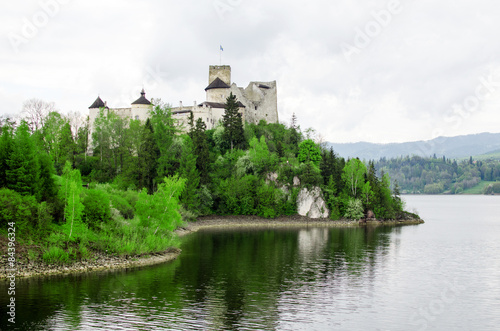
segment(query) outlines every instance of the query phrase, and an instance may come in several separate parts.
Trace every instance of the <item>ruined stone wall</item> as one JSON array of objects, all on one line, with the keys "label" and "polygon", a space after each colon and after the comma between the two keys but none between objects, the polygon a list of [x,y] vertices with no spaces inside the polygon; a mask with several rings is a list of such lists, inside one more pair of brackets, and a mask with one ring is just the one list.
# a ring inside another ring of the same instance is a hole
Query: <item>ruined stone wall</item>
[{"label": "ruined stone wall", "polygon": [[277,98],[276,80],[271,82],[252,82],[244,89],[239,87],[235,84],[231,84],[231,91],[237,98],[240,101],[245,105],[246,121],[257,124],[260,120],[264,119],[269,123],[278,123]]}]

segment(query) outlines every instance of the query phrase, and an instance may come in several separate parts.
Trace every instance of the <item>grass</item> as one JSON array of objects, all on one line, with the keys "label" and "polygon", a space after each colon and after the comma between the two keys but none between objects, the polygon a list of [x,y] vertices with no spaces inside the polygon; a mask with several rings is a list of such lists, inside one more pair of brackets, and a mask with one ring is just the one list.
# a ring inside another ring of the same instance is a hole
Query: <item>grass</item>
[{"label": "grass", "polygon": [[[99,231],[94,231],[87,229],[85,233],[80,234],[77,241],[68,241],[67,236],[63,234],[63,230],[61,226],[54,226],[51,234],[47,237],[45,246],[40,253],[43,260],[47,263],[56,263],[61,264],[68,263],[74,260],[85,259],[91,258],[93,251],[107,252],[108,254],[125,255],[138,255],[163,251],[170,247],[178,246],[178,239],[171,231],[158,231],[155,233],[154,229],[144,227],[140,225],[140,220],[136,217],[130,220],[126,220],[120,217],[100,226]],[[34,251],[30,253],[30,259],[38,255]]]},{"label": "grass", "polygon": [[68,262],[70,258],[70,254],[61,248],[57,246],[51,246],[43,253],[42,257],[45,262],[50,263],[66,263]]},{"label": "grass", "polygon": [[471,188],[465,190],[460,194],[483,194],[484,190],[489,184],[494,183],[493,181],[482,181],[475,186]]},{"label": "grass", "polygon": [[[500,150],[499,150],[488,153],[477,155],[472,155],[473,160],[483,161],[490,160],[500,160]],[[469,160],[470,156],[465,157],[457,158],[457,161],[460,161]]]}]

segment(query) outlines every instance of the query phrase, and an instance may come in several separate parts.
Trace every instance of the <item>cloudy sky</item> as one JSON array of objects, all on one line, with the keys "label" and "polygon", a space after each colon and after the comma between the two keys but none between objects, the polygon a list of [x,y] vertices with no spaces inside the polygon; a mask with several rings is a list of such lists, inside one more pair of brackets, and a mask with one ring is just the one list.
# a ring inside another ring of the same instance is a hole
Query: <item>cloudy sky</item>
[{"label": "cloudy sky", "polygon": [[112,107],[127,106],[138,97],[143,85],[149,98],[159,98],[174,105],[204,101],[209,65],[220,63],[219,45],[223,45],[222,64],[232,65],[232,81],[245,88],[251,80],[265,81],[277,80],[279,120],[287,123],[294,112],[302,128],[314,127],[326,140],[333,142],[399,142],[483,132],[500,132],[500,2],[491,0],[466,1],[462,0],[311,0],[307,1],[215,0],[154,1],[80,0],[24,0],[7,4],[0,14],[0,115],[20,113],[24,99],[36,98],[55,103],[60,112],[79,111],[84,115],[98,94]]}]

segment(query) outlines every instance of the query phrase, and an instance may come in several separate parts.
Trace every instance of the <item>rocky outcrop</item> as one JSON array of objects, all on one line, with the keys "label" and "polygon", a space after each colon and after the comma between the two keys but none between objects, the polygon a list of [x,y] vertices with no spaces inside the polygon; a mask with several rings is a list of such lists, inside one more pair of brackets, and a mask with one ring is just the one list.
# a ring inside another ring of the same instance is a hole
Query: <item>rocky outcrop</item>
[{"label": "rocky outcrop", "polygon": [[310,218],[327,218],[329,215],[329,211],[327,207],[319,187],[316,187],[312,189],[303,188],[300,191],[297,198],[297,210],[298,214],[302,216],[306,216]]}]

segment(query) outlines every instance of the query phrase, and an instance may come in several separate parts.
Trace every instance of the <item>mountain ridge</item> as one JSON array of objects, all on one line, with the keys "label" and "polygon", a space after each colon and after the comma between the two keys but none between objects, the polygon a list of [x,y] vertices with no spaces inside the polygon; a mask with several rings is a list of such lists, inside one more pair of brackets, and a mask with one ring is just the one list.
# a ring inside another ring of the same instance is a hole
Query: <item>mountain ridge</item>
[{"label": "mountain ridge", "polygon": [[494,133],[484,132],[482,133],[456,136],[452,137],[438,137],[431,140],[423,141],[424,140],[410,142],[398,143],[387,143],[387,144],[363,142],[349,143],[326,143],[327,148],[331,147],[340,157],[349,158],[357,157],[363,160],[378,160],[383,157],[387,158],[391,158],[416,155],[424,157],[434,156],[434,153],[438,157],[444,156],[457,159],[472,156],[487,154],[500,150],[500,133]]}]

